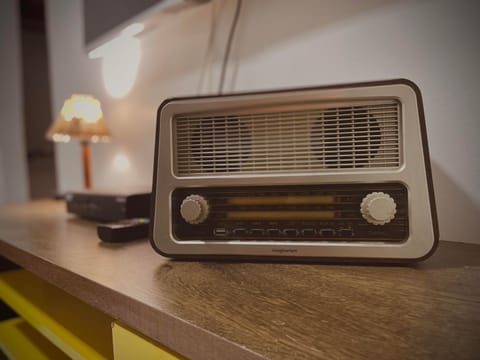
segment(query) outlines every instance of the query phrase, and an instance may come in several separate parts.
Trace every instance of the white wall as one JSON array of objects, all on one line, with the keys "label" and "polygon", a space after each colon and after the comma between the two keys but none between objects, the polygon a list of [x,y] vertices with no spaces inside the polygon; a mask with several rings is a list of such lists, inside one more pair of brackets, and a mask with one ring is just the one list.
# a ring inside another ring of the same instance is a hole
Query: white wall
[{"label": "white wall", "polygon": [[26,201],[28,197],[28,179],[26,162],[25,139],[23,121],[23,110],[21,49],[20,43],[19,9],[17,0],[1,0],[0,5],[0,48],[2,52],[0,59],[0,107],[1,111],[0,120],[0,203]]},{"label": "white wall", "polygon": [[237,63],[232,67],[233,79],[231,89],[238,90],[325,84],[405,77],[417,82],[423,93],[441,234],[442,239],[480,243],[477,231],[477,223],[480,218],[480,127],[480,70],[480,48],[479,44],[480,24],[477,17],[480,10],[480,3],[473,1],[323,1],[315,0],[294,2],[284,0],[273,3],[247,0],[236,47]]},{"label": "white wall", "polygon": [[[480,242],[476,232],[476,223],[480,217],[480,143],[476,139],[480,134],[479,112],[480,56],[477,35],[480,31],[476,17],[480,8],[475,1],[443,1],[435,0],[411,1],[368,0],[364,1],[284,0],[269,1],[245,0],[235,40],[226,89],[232,91],[279,88],[405,77],[415,81],[423,92],[442,239],[469,242]],[[48,0],[47,10],[49,31],[54,111],[58,111],[64,99],[74,92],[87,92],[102,98],[106,117],[116,139],[112,144],[94,146],[93,182],[95,186],[117,188],[129,185],[150,186],[152,172],[155,116],[157,107],[166,97],[215,91],[220,59],[223,55],[223,47],[235,1],[214,2],[175,14],[166,15],[156,29],[142,36],[143,56],[138,79],[132,93],[122,100],[110,99],[103,88],[99,63],[86,58],[81,37],[82,32],[81,1]],[[77,144],[67,144],[57,148],[57,164],[59,191],[81,189],[80,156]],[[206,52],[213,9],[221,13],[204,81],[200,84],[201,74]],[[112,167],[112,158],[121,151],[132,161],[132,169],[124,174]]]}]

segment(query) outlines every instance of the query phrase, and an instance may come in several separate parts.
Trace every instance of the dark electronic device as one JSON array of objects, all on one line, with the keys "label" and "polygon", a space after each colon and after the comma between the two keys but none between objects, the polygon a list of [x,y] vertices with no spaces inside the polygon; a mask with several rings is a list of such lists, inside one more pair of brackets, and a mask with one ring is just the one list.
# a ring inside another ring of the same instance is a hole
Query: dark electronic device
[{"label": "dark electronic device", "polygon": [[419,261],[432,254],[438,242],[438,230],[422,101],[418,86],[407,80],[386,81],[246,94],[169,99],[159,107],[157,122],[152,223],[152,245],[161,254],[175,258],[236,257],[252,259],[286,259],[303,260],[328,259],[382,261]]},{"label": "dark electronic device", "polygon": [[102,222],[116,221],[124,219],[132,218],[149,217],[151,192],[118,192],[114,193],[88,192],[79,192],[77,193],[69,193],[65,196],[67,207],[67,211],[87,219]]},{"label": "dark electronic device", "polygon": [[97,224],[97,233],[99,237],[102,241],[109,242],[115,242],[113,243],[132,241],[138,239],[145,238],[148,236],[149,228],[149,219],[145,218],[136,218],[132,219],[127,219],[112,223],[102,224]]}]

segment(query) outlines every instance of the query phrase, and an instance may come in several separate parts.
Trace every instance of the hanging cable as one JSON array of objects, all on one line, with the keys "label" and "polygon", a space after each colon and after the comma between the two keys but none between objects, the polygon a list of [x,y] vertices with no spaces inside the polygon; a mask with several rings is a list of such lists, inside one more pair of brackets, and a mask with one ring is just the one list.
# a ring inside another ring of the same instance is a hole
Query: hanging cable
[{"label": "hanging cable", "polygon": [[232,21],[224,56],[222,64],[220,79],[218,93],[221,94],[223,93],[224,83],[225,83],[226,69],[228,62],[230,54],[232,43],[239,17],[241,9],[242,4],[242,0],[237,0],[237,2],[234,17]]},{"label": "hanging cable", "polygon": [[208,91],[212,87],[210,86],[211,76],[207,76],[208,68],[212,58],[212,52],[215,39],[215,35],[217,31],[218,19],[218,15],[223,9],[224,4],[223,0],[218,7],[217,4],[219,2],[215,1],[211,3],[210,26],[207,48],[204,58],[200,75],[200,79],[197,88],[197,95],[201,95],[204,88],[205,78],[207,81],[206,87]]}]

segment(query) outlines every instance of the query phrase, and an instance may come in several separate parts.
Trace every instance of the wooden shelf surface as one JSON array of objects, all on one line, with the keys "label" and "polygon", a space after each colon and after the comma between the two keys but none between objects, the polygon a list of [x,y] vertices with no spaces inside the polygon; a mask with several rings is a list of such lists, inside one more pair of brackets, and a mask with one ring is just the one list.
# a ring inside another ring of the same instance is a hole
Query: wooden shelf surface
[{"label": "wooden shelf surface", "polygon": [[365,359],[476,359],[480,351],[480,246],[447,242],[442,242],[434,256],[425,262],[412,266],[378,266],[171,261],[156,254],[146,240],[114,245],[103,244],[97,239],[95,224],[74,217],[66,213],[64,203],[59,201],[40,201],[0,208],[0,254],[97,309],[184,356],[197,359],[254,359],[258,358]]}]

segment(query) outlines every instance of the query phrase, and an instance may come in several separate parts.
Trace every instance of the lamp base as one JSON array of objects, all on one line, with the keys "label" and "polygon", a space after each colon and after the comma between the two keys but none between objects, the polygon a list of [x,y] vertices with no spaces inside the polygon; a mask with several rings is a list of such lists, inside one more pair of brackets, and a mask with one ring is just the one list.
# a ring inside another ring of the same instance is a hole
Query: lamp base
[{"label": "lamp base", "polygon": [[90,143],[87,141],[83,141],[81,142],[82,152],[83,165],[84,179],[84,185],[85,189],[90,189],[91,187],[91,183],[90,162]]}]

